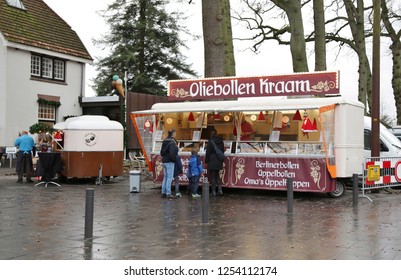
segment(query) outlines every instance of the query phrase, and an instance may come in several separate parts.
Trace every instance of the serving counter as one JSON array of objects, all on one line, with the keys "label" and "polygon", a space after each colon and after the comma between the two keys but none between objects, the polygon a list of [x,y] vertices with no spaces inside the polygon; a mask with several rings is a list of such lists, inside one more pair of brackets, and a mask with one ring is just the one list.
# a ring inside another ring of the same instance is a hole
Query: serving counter
[{"label": "serving counter", "polygon": [[[226,158],[220,174],[224,187],[235,188],[270,189],[281,190],[286,190],[286,183],[288,178],[293,178],[294,190],[299,191],[330,192],[336,189],[336,181],[332,178],[327,170],[325,153],[322,142],[288,142],[251,141],[241,142],[224,140]],[[180,184],[187,184],[188,180],[185,174],[187,170],[192,148],[199,149],[202,162],[205,168],[205,174],[201,177],[200,182],[208,182],[207,171],[207,166],[205,163],[205,153],[208,142],[206,140],[198,141],[193,141],[183,140],[178,142],[179,152],[183,165],[183,174],[179,176]],[[159,150],[153,150],[152,157],[153,175],[156,182],[163,182],[163,168]]]}]

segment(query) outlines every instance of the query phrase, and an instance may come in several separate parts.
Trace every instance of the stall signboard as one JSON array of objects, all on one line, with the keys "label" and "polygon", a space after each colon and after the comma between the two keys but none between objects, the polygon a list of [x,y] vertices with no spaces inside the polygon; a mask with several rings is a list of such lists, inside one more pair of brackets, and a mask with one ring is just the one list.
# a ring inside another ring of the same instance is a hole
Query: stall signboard
[{"label": "stall signboard", "polygon": [[208,78],[195,80],[173,80],[169,81],[168,88],[169,101],[199,100],[214,99],[246,97],[290,96],[319,95],[326,95],[339,94],[340,90],[339,85],[339,71],[332,72],[323,72],[297,73],[286,75],[260,76],[252,77],[230,77]]},{"label": "stall signboard", "polygon": [[8,147],[6,147],[6,151],[5,149],[6,154],[16,154],[17,152],[17,148],[12,146]]},{"label": "stall signboard", "polygon": [[[238,188],[246,188],[272,190],[287,190],[287,179],[292,177],[294,191],[315,192],[333,192],[336,188],[336,180],[331,177],[327,170],[325,158],[275,157],[258,157],[226,156],[223,169],[220,172],[220,176],[225,187]],[[152,165],[155,169],[153,174],[155,181],[161,182],[163,179],[163,168],[160,155],[155,155],[152,159]],[[179,178],[181,183],[189,182],[185,176],[190,156],[181,155],[183,166],[183,173]],[[206,164],[203,165],[206,172],[201,178],[200,182],[208,182]],[[200,156],[203,163],[204,163],[204,156]]]}]

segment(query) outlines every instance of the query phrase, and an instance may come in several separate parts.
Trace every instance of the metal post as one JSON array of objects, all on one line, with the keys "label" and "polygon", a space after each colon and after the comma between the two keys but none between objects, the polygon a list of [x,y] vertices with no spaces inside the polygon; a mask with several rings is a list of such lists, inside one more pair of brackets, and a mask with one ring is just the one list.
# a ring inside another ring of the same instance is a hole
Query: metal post
[{"label": "metal post", "polygon": [[293,214],[293,178],[287,178],[287,213],[289,214]]},{"label": "metal post", "polygon": [[353,174],[353,207],[359,206],[358,205],[358,174]]},{"label": "metal post", "polygon": [[85,232],[84,237],[87,238],[92,238],[93,236],[93,220],[94,214],[93,216],[94,208],[94,190],[93,188],[89,188],[87,189],[86,190],[86,195],[85,214]]},{"label": "metal post", "polygon": [[202,186],[202,223],[206,224],[207,223],[208,223],[209,202],[209,183],[205,182],[204,182]]},{"label": "metal post", "polygon": [[380,141],[379,137],[380,133],[380,53],[381,19],[381,7],[380,0],[373,0],[373,42],[372,65],[372,95],[371,118],[371,132],[371,157],[380,157]]}]

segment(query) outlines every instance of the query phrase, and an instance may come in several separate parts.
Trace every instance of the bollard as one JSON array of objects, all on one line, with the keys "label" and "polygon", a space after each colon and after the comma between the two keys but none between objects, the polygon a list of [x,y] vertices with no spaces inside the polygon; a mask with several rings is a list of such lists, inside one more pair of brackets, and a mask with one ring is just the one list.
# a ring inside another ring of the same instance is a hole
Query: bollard
[{"label": "bollard", "polygon": [[205,182],[204,182],[202,186],[202,223],[208,223],[209,201],[209,183]]},{"label": "bollard", "polygon": [[287,213],[289,214],[293,214],[293,178],[287,178]]},{"label": "bollard", "polygon": [[84,237],[87,238],[92,238],[93,236],[93,220],[94,214],[93,216],[94,208],[94,190],[93,188],[89,188],[87,189],[86,190],[86,195],[85,214],[85,230]]},{"label": "bollard", "polygon": [[357,207],[358,205],[358,174],[353,174],[353,207]]}]

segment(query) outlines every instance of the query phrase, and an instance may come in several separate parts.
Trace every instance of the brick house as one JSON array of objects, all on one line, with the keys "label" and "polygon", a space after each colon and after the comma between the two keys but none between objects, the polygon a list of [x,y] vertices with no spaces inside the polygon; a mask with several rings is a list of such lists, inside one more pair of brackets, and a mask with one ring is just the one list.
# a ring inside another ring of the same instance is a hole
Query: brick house
[{"label": "brick house", "polygon": [[28,130],[30,126],[38,122],[56,123],[64,120],[64,116],[79,115],[83,114],[79,99],[85,96],[85,68],[87,63],[92,63],[93,59],[75,31],[42,0],[0,0],[0,146],[12,146],[20,130]]}]

